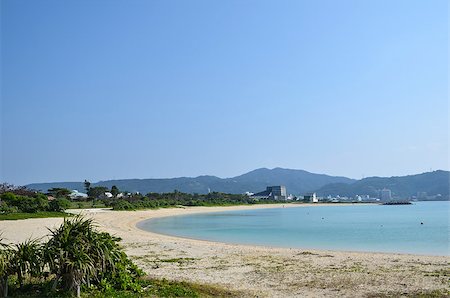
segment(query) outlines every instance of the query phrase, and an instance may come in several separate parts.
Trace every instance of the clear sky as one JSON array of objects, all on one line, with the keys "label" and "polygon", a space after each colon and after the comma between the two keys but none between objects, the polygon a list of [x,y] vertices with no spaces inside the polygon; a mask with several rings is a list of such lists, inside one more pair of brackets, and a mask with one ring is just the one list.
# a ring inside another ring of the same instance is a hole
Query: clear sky
[{"label": "clear sky", "polygon": [[16,184],[36,182],[98,180],[129,178],[152,178],[207,175],[231,177],[259,167],[284,167],[355,178],[412,174],[439,169],[449,170],[448,35],[448,0],[362,0],[229,1],[146,1],[47,1],[1,0],[1,143],[2,151],[0,180]]}]

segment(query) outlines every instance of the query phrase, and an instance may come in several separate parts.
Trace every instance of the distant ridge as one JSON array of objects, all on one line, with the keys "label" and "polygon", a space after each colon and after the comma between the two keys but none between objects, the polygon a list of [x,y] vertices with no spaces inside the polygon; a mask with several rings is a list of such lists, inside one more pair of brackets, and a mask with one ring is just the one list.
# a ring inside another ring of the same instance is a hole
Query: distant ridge
[{"label": "distant ridge", "polygon": [[[193,178],[187,177],[160,179],[127,179],[100,181],[96,183],[92,183],[92,186],[104,186],[109,188],[115,184],[119,189],[134,192],[139,192],[145,194],[149,192],[171,192],[177,190],[182,192],[203,194],[209,191],[214,191],[230,193],[243,193],[247,191],[254,192],[262,191],[269,185],[277,185],[281,184],[285,185],[289,193],[296,194],[303,194],[304,192],[313,191],[331,183],[340,183],[347,184],[356,181],[345,177],[338,177],[321,174],[312,173],[302,170],[298,170],[278,168],[270,169],[264,168],[260,168],[239,176],[231,178],[221,178],[213,176],[200,176]],[[26,185],[27,187],[45,192],[49,189],[55,187],[60,187],[84,191],[84,187],[83,182],[56,182],[54,183],[35,183]]]},{"label": "distant ridge", "polygon": [[[364,195],[377,196],[380,189],[390,188],[394,196],[401,197],[408,197],[415,196],[419,192],[426,192],[429,196],[440,194],[445,198],[449,199],[450,179],[450,172],[441,170],[414,175],[391,177],[372,177],[356,180],[344,177],[340,177],[311,173],[306,171],[280,168],[269,169],[265,168],[260,168],[232,178],[221,178],[212,176],[185,177],[161,179],[127,179],[100,181],[91,185],[96,186],[104,186],[110,188],[115,185],[123,191],[138,192],[145,194],[151,192],[170,192],[177,190],[182,192],[203,194],[212,191],[231,193],[258,192],[271,185],[285,185],[288,192],[297,195],[302,195],[307,192],[315,191],[321,196],[336,195],[347,196]],[[83,182],[56,182],[54,183],[38,183],[26,185],[27,187],[46,192],[49,188],[60,187],[77,190],[83,192],[84,188]]]},{"label": "distant ridge", "polygon": [[439,194],[448,199],[450,186],[450,171],[436,170],[438,171],[428,172],[420,174],[404,176],[384,177],[370,177],[362,179],[350,184],[336,183],[329,184],[317,189],[317,193],[322,196],[333,195],[349,196],[362,195],[364,194],[376,197],[379,189],[387,188],[391,190],[394,197],[407,197],[416,196],[418,192],[425,192],[429,195],[435,195]]}]

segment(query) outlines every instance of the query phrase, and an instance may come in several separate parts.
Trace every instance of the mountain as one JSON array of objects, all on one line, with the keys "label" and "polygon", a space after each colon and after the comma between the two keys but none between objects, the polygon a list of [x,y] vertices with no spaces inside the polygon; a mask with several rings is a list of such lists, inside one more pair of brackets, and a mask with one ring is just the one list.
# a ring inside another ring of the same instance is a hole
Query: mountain
[{"label": "mountain", "polygon": [[[391,189],[393,197],[404,198],[414,196],[419,192],[426,192],[430,196],[441,194],[445,199],[449,197],[450,172],[442,170],[414,175],[394,177],[371,177],[359,180],[355,180],[344,177],[338,177],[312,173],[302,170],[297,170],[278,168],[271,169],[261,168],[233,178],[221,178],[213,176],[185,177],[165,179],[130,179],[99,181],[91,186],[104,186],[110,189],[114,184],[122,191],[146,193],[153,192],[163,193],[177,190],[182,192],[203,194],[212,191],[231,193],[257,192],[265,190],[267,186],[276,185],[285,185],[288,193],[298,195],[314,191],[320,196],[337,195],[344,196],[367,195],[378,197],[378,191],[384,188]],[[82,182],[59,182],[55,183],[46,183],[30,184],[26,187],[46,192],[49,188],[60,187],[84,191],[84,186]]]},{"label": "mountain", "polygon": [[359,180],[349,184],[341,183],[334,183],[326,185],[316,190],[317,194],[321,196],[336,195],[345,196],[366,195],[377,197],[378,191],[384,188],[387,188],[391,190],[393,197],[404,198],[414,196],[416,196],[418,192],[425,192],[430,196],[440,194],[444,197],[448,198],[450,185],[450,172],[439,170],[436,171],[413,175],[394,177],[371,177]]},{"label": "mountain", "polygon": [[[182,192],[203,194],[212,191],[231,193],[257,192],[265,190],[266,187],[272,185],[285,185],[287,189],[288,193],[299,194],[315,190],[331,183],[338,183],[347,184],[356,181],[345,177],[338,177],[321,174],[316,174],[301,170],[297,170],[277,168],[271,169],[261,168],[239,176],[231,178],[221,178],[213,176],[201,176],[193,178],[185,177],[165,179],[134,179],[112,180],[102,181],[92,184],[92,186],[104,186],[110,188],[115,184],[120,190],[132,192],[138,191],[144,194],[151,192],[171,192],[177,190]],[[82,182],[58,182],[56,183],[38,183],[26,185],[29,188],[39,190],[44,192],[53,187],[60,187],[84,191],[84,186]]]}]

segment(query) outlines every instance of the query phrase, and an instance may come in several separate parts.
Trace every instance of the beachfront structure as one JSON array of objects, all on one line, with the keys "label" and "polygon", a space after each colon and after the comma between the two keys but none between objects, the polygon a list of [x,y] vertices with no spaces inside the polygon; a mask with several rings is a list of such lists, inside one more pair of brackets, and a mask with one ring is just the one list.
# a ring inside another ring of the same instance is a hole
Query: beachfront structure
[{"label": "beachfront structure", "polygon": [[280,186],[268,186],[265,191],[253,194],[251,197],[257,199],[262,199],[281,200],[287,200],[287,196],[286,187],[282,185]]},{"label": "beachfront structure", "polygon": [[82,193],[76,190],[71,190],[73,191],[69,194],[69,198],[72,199],[84,199],[88,197],[88,195],[84,193]]},{"label": "beachfront structure", "polygon": [[318,203],[319,201],[319,200],[315,192],[311,193],[308,193],[304,195],[304,200],[308,200],[313,203]]}]

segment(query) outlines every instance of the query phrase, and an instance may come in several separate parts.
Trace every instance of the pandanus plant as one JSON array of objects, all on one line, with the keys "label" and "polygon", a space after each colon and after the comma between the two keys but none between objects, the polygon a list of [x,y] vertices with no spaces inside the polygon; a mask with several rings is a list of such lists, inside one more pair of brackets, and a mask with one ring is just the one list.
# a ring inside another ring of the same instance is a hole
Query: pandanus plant
[{"label": "pandanus plant", "polygon": [[8,295],[8,276],[12,273],[11,266],[12,252],[9,246],[3,243],[2,240],[4,239],[0,239],[0,297],[7,297]]},{"label": "pandanus plant", "polygon": [[42,246],[37,239],[28,239],[27,241],[12,246],[12,258],[11,271],[16,274],[19,282],[20,287],[23,287],[24,279],[28,276],[38,276],[42,271],[43,266],[42,257]]},{"label": "pandanus plant", "polygon": [[98,281],[100,277],[106,274],[110,274],[115,271],[117,265],[123,253],[116,242],[120,239],[113,237],[107,233],[100,233],[96,231],[92,219],[86,219],[79,215],[69,219],[65,219],[63,224],[58,228],[54,230],[50,230],[51,236],[44,249],[44,258],[49,267],[51,273],[55,274],[54,289],[61,280],[63,290],[74,291],[80,296],[80,288],[83,283],[89,285],[92,279]]}]

